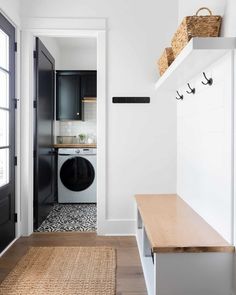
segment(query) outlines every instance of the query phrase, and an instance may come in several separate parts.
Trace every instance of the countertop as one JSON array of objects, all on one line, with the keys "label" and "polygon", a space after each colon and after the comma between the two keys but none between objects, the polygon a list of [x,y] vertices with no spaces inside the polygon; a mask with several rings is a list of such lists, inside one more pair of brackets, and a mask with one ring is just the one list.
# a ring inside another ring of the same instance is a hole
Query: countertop
[{"label": "countertop", "polygon": [[57,148],[97,148],[97,145],[95,144],[80,144],[74,143],[76,144],[54,144],[54,146],[52,147]]}]

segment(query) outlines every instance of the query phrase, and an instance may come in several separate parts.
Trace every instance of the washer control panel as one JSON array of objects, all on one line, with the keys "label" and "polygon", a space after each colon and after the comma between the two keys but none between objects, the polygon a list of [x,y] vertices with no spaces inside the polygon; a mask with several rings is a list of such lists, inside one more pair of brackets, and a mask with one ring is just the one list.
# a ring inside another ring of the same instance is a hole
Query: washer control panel
[{"label": "washer control panel", "polygon": [[61,155],[95,155],[96,153],[96,149],[92,148],[59,148],[58,150],[58,154]]}]

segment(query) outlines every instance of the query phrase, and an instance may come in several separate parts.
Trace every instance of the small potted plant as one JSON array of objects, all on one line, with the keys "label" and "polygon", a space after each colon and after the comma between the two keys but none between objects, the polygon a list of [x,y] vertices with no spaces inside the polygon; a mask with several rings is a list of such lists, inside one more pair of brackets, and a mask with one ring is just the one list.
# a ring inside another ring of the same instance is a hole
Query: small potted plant
[{"label": "small potted plant", "polygon": [[82,144],[84,144],[86,140],[86,134],[81,133],[81,134],[78,135],[79,139],[79,142]]}]

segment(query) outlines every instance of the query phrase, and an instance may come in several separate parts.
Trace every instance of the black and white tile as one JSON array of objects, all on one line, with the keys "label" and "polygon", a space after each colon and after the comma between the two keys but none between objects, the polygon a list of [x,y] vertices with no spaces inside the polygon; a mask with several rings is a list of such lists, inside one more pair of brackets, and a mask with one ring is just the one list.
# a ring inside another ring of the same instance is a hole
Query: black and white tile
[{"label": "black and white tile", "polygon": [[37,230],[37,232],[67,232],[74,231],[87,232],[96,231],[97,209],[95,204],[56,204],[45,220],[40,226]]}]

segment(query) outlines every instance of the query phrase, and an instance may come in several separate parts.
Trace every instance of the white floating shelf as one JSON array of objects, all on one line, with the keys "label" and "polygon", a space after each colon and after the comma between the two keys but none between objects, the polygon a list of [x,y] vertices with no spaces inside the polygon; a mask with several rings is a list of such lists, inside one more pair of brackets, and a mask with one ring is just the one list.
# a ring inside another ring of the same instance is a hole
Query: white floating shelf
[{"label": "white floating shelf", "polygon": [[155,85],[157,90],[177,90],[181,86],[188,82],[195,76],[200,73],[207,67],[218,59],[222,56],[227,53],[228,50],[232,50],[236,48],[236,38],[230,38],[218,37],[210,38],[212,37],[206,38],[192,38],[190,41],[177,57],[175,60],[162,76],[160,78]]}]

